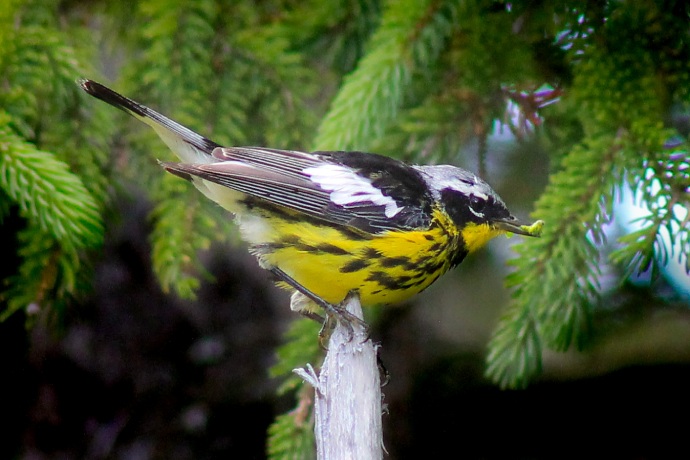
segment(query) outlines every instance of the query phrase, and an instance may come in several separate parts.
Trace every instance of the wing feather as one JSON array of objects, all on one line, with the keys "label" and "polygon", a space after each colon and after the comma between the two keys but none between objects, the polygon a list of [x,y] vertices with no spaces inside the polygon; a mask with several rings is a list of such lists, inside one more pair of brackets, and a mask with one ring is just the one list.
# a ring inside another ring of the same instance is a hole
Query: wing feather
[{"label": "wing feather", "polygon": [[211,199],[219,197],[203,180],[219,184],[266,202],[296,210],[325,221],[374,233],[388,229],[407,228],[419,228],[430,224],[430,207],[433,200],[419,172],[398,160],[378,155],[359,152],[304,152],[255,147],[223,147],[153,110],[121,95],[99,83],[81,79],[78,84],[88,93],[128,113],[152,127],[184,163],[163,163],[168,171],[191,180],[199,190]]},{"label": "wing feather", "polygon": [[[418,227],[428,222],[419,216],[428,215],[428,211],[419,200],[414,200],[405,195],[401,197],[392,196],[376,186],[368,175],[359,174],[359,169],[351,169],[342,158],[342,152],[326,152],[310,153],[254,147],[218,148],[213,150],[212,155],[217,162],[201,164],[175,163],[161,163],[168,170],[183,177],[192,176],[227,187],[271,204],[288,208],[330,223],[352,227],[371,233],[392,229]],[[374,176],[386,175],[386,171],[380,170]],[[398,164],[397,160],[385,159]]]}]

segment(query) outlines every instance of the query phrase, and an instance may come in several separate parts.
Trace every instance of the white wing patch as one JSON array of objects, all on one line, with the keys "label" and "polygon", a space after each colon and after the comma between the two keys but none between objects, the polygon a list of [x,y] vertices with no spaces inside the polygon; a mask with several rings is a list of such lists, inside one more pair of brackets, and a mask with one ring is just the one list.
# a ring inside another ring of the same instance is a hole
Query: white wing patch
[{"label": "white wing patch", "polygon": [[404,208],[398,206],[395,200],[383,194],[378,188],[374,187],[369,179],[360,176],[348,167],[338,165],[326,164],[304,169],[303,173],[307,174],[313,182],[319,185],[322,189],[330,192],[330,200],[334,203],[343,206],[369,202],[381,206],[385,206],[385,217],[392,218]]}]

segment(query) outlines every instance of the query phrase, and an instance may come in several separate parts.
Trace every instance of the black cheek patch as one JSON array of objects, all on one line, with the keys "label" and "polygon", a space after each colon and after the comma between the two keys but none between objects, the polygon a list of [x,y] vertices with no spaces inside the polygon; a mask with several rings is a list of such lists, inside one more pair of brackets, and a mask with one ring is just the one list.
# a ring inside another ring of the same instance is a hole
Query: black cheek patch
[{"label": "black cheek patch", "polygon": [[469,197],[457,191],[449,189],[444,189],[441,193],[441,200],[447,213],[458,227],[461,228],[468,223],[480,223],[486,220],[471,212]]}]

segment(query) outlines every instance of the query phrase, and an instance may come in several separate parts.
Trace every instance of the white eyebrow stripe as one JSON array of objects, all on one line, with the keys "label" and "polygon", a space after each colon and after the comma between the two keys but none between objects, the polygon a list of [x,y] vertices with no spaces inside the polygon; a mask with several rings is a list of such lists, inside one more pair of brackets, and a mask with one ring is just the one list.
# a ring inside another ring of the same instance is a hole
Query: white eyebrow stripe
[{"label": "white eyebrow stripe", "polygon": [[440,189],[449,188],[451,189],[467,195],[473,195],[484,200],[488,200],[489,196],[480,190],[482,190],[478,177],[474,176],[475,182],[474,184],[469,184],[462,180],[455,178],[439,181],[438,185]]},{"label": "white eyebrow stripe", "polygon": [[334,203],[343,206],[369,202],[385,208],[384,212],[386,217],[391,218],[398,214],[403,208],[398,206],[394,199],[385,195],[377,188],[373,186],[370,180],[357,174],[349,168],[341,165],[326,164],[303,169],[303,173],[309,176],[312,181],[317,184],[324,190],[331,192],[329,198]]}]

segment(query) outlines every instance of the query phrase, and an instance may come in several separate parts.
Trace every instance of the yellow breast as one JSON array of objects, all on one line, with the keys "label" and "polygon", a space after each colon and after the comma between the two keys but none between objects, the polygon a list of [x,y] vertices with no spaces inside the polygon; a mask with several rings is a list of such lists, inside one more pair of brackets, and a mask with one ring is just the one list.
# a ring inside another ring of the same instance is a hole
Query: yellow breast
[{"label": "yellow breast", "polygon": [[336,304],[342,301],[350,290],[358,290],[362,306],[399,303],[424,290],[450,268],[454,253],[462,249],[460,236],[453,226],[447,226],[447,220],[438,221],[428,230],[407,231],[393,230],[374,235],[347,228],[329,226],[310,220],[285,220],[274,217],[268,219],[272,232],[271,242],[255,247],[254,251],[258,256],[263,266],[278,266],[299,283],[328,302]]}]

